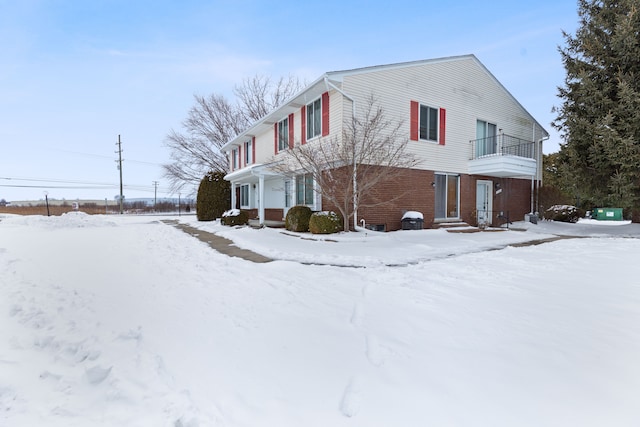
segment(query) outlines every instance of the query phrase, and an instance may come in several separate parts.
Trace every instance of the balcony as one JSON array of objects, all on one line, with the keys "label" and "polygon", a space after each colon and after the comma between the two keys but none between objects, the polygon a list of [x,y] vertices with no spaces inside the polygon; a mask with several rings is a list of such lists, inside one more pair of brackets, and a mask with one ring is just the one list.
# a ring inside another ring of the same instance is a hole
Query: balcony
[{"label": "balcony", "polygon": [[512,177],[535,176],[537,171],[536,160],[535,143],[504,134],[494,136],[470,141],[471,149],[471,156],[468,166],[470,175],[481,175],[497,177]]}]

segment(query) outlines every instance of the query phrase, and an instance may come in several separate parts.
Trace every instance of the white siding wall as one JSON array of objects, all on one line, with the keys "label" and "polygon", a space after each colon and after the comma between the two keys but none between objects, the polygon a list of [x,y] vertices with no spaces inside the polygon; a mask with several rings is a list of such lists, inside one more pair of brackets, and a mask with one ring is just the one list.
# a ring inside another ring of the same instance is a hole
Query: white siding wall
[{"label": "white siding wall", "polygon": [[259,135],[256,135],[256,150],[255,152],[256,156],[256,160],[255,162],[260,164],[265,163],[274,155],[274,144],[273,125],[270,130]]},{"label": "white siding wall", "polygon": [[[410,121],[410,101],[416,101],[432,107],[446,109],[446,142],[444,146],[424,141],[409,141],[409,150],[417,155],[421,160],[420,169],[459,173],[468,173],[467,167],[471,152],[470,141],[476,139],[476,123],[478,119],[495,123],[504,133],[530,141],[533,140],[533,122],[522,108],[486,71],[483,67],[471,59],[429,63],[410,67],[381,70],[368,73],[344,77],[343,90],[348,94],[356,98],[357,106],[359,110],[365,106],[367,98],[372,95],[379,100],[388,118],[403,121],[403,134],[408,140]],[[542,133],[538,130],[537,139]]]},{"label": "white siding wall", "polygon": [[280,178],[275,178],[271,179],[265,179],[265,208],[283,208],[285,203],[285,198],[284,179]]}]

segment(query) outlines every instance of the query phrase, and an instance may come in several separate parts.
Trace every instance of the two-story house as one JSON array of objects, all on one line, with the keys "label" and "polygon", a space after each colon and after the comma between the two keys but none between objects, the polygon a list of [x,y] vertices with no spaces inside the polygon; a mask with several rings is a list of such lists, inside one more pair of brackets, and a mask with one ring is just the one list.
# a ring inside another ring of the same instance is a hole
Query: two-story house
[{"label": "two-story house", "polygon": [[270,164],[296,144],[327,141],[341,137],[344,126],[373,95],[381,105],[387,117],[398,122],[408,141],[407,151],[419,159],[419,164],[393,183],[385,183],[385,192],[403,195],[387,205],[357,211],[357,218],[378,230],[400,230],[402,215],[407,211],[422,212],[425,227],[430,228],[442,223],[458,222],[496,224],[508,217],[512,220],[522,220],[526,214],[535,211],[535,193],[542,180],[542,144],[549,134],[473,54],[326,73],[278,108],[224,145],[221,150],[229,155],[231,172],[224,178],[232,184],[232,207],[250,210],[261,224],[282,220],[290,207],[300,204],[308,205],[313,210],[333,210],[310,175],[284,176],[273,171]]}]

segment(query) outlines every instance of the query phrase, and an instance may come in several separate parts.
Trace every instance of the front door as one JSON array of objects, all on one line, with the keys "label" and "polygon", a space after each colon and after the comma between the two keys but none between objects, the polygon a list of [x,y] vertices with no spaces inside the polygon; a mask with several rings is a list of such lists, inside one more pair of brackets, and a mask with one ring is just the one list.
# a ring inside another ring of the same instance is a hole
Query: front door
[{"label": "front door", "polygon": [[485,225],[491,225],[492,221],[492,191],[493,185],[492,181],[484,180],[478,180],[476,186],[476,208],[478,225],[484,224]]}]

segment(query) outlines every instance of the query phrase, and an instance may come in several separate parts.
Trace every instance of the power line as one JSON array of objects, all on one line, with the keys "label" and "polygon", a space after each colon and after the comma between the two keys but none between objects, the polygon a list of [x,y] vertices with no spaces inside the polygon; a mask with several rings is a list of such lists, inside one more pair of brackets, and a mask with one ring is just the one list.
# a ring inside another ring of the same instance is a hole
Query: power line
[{"label": "power line", "polygon": [[[73,154],[91,157],[102,158],[112,160],[111,156],[104,155],[91,153],[87,153],[69,150],[54,148],[49,149],[53,150]],[[131,159],[127,159],[128,162],[133,163],[144,164],[152,166],[163,166],[163,164],[159,163],[150,162]]]}]

